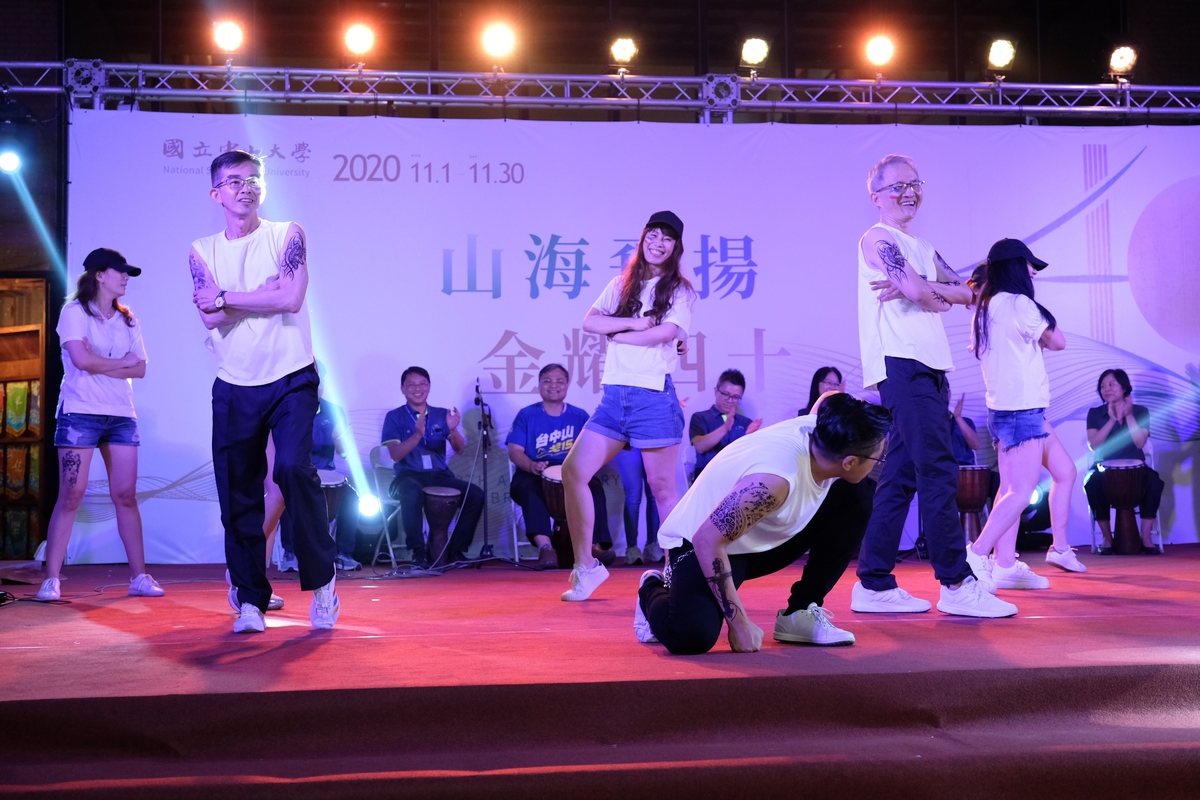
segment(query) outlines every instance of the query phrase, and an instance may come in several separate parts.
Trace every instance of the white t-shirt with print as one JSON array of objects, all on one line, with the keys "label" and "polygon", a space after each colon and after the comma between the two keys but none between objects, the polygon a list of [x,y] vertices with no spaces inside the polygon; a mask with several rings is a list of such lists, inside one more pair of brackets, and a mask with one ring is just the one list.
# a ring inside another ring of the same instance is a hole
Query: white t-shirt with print
[{"label": "white t-shirt with print", "polygon": [[768,473],[787,480],[789,493],[782,506],[764,518],[730,544],[727,551],[729,555],[765,552],[780,546],[805,528],[822,504],[834,479],[818,482],[812,476],[809,440],[816,423],[816,415],[807,415],[775,424],[743,437],[726,446],[703,470],[659,529],[658,544],[665,549],[681,546],[683,540],[690,540],[743,476]]},{"label": "white t-shirt with print", "polygon": [[1039,340],[1048,326],[1033,300],[1023,295],[1002,292],[992,296],[988,308],[988,343],[980,358],[986,392],[985,398],[988,409],[998,411],[1012,411],[1049,407],[1050,387]]},{"label": "white t-shirt with print", "polygon": [[[679,360],[675,340],[656,345],[635,345],[618,343],[609,339],[601,384],[635,386],[660,391],[664,389],[666,376],[678,368]],[[661,322],[675,324],[679,329],[678,339],[686,339],[691,325],[691,304],[694,296],[682,285],[675,292],[669,309]],[[592,307],[603,314],[612,315],[620,304],[622,277],[617,275],[606,287]],[[646,281],[639,298],[643,307],[637,317],[646,317],[653,305],[655,288],[659,280],[657,276]]]},{"label": "white t-shirt with print", "polygon": [[60,394],[58,413],[76,413],[136,418],[133,401],[132,379],[114,378],[108,375],[90,373],[75,367],[65,346],[68,341],[81,341],[86,338],[94,354],[107,358],[119,359],[133,351],[141,361],[148,361],[140,325],[135,318],[133,326],[128,326],[122,313],[114,313],[106,320],[93,303],[92,307],[95,317],[87,314],[78,300],[72,300],[63,308],[56,330],[59,337],[64,373]]}]

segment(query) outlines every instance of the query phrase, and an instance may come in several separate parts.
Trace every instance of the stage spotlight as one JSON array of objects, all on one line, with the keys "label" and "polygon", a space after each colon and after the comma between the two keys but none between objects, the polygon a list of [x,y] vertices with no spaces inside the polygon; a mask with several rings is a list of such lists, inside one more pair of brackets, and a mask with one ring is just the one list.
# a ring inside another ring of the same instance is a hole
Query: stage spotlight
[{"label": "stage spotlight", "polygon": [[1114,77],[1121,76],[1128,76],[1133,72],[1138,56],[1137,50],[1133,47],[1128,45],[1123,45],[1115,48],[1110,56],[1109,67],[1110,74]]},{"label": "stage spotlight", "polygon": [[214,24],[213,34],[216,45],[224,52],[231,53],[238,51],[244,40],[244,35],[242,29],[235,21],[223,21]]},{"label": "stage spotlight", "polygon": [[370,494],[363,494],[359,499],[359,511],[362,516],[367,517],[373,517],[379,514],[382,510],[382,506],[378,498]]},{"label": "stage spotlight", "polygon": [[988,54],[988,68],[994,71],[1010,69],[1015,60],[1016,49],[1014,44],[1011,40],[1003,39],[997,39],[991,43]]},{"label": "stage spotlight", "polygon": [[753,37],[745,40],[742,46],[741,53],[741,62],[744,67],[759,68],[764,64],[769,54],[769,45],[767,41],[761,38]]},{"label": "stage spotlight", "polygon": [[1036,505],[1041,500],[1042,494],[1041,490],[1039,488],[1035,488],[1032,493],[1030,501],[1030,505]]},{"label": "stage spotlight", "polygon": [[495,59],[502,59],[510,55],[515,47],[515,33],[511,27],[503,23],[493,23],[483,32],[482,45],[485,53]]},{"label": "stage spotlight", "polygon": [[0,170],[11,175],[19,171],[21,167],[21,160],[18,154],[14,151],[5,151],[0,154]]},{"label": "stage spotlight", "polygon": [[362,24],[355,24],[347,28],[344,37],[345,44],[348,50],[353,54],[360,57],[370,51],[374,44],[375,38],[372,28]]},{"label": "stage spotlight", "polygon": [[893,43],[889,37],[881,35],[873,38],[866,44],[866,56],[869,62],[874,66],[878,68],[886,65],[892,60],[895,50]]},{"label": "stage spotlight", "polygon": [[616,39],[610,47],[610,51],[613,62],[619,65],[628,66],[634,59],[638,51],[636,44],[632,38],[626,37],[622,37]]}]

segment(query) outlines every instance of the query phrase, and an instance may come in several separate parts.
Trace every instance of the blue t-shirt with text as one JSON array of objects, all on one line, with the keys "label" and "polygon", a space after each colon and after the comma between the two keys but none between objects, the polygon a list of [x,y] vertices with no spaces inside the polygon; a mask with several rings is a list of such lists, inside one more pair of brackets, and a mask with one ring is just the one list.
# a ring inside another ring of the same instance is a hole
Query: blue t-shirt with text
[{"label": "blue t-shirt with text", "polygon": [[505,443],[520,445],[529,459],[561,465],[589,417],[588,413],[582,409],[565,403],[563,414],[553,417],[545,411],[542,402],[537,402],[522,409],[518,412]]}]

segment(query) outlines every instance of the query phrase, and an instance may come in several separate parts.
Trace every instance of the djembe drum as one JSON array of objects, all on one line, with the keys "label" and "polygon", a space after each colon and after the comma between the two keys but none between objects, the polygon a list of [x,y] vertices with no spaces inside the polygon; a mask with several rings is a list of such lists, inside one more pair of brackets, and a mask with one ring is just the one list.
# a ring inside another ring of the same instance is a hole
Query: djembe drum
[{"label": "djembe drum", "polygon": [[429,527],[427,551],[431,560],[431,567],[445,566],[447,559],[449,528],[461,503],[462,492],[458,489],[450,487],[431,486],[423,489],[425,514]]},{"label": "djembe drum", "polygon": [[330,536],[336,540],[337,527],[337,517],[345,492],[350,490],[347,478],[336,471],[328,470],[317,470],[326,502],[328,528]]},{"label": "djembe drum", "polygon": [[959,465],[958,488],[956,500],[960,515],[960,522],[968,541],[972,542],[978,538],[982,527],[980,515],[987,501],[990,484],[990,469],[984,466]]},{"label": "djembe drum", "polygon": [[1116,510],[1116,518],[1112,533],[1114,553],[1124,555],[1141,554],[1142,543],[1134,508],[1140,504],[1145,490],[1145,463],[1137,459],[1117,459],[1104,462],[1098,467],[1104,490],[1112,507]]},{"label": "djembe drum", "polygon": [[559,568],[569,569],[574,567],[574,551],[567,523],[564,485],[562,481],[562,465],[548,465],[541,475],[544,500],[550,515],[554,523],[551,540],[557,556]]}]

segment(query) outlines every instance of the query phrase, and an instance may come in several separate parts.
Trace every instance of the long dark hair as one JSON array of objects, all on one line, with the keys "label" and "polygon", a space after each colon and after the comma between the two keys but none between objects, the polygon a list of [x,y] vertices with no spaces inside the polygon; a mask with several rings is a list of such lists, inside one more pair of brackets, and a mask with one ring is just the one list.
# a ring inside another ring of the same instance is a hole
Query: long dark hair
[{"label": "long dark hair", "polygon": [[620,317],[634,317],[643,309],[639,298],[646,281],[654,277],[655,269],[644,258],[643,247],[646,236],[650,230],[659,229],[675,238],[675,245],[670,255],[661,267],[661,276],[655,288],[652,307],[646,315],[653,318],[656,324],[660,324],[670,309],[673,297],[680,286],[685,287],[689,294],[693,291],[690,281],[679,271],[683,247],[681,236],[671,227],[664,225],[654,225],[644,229],[639,238],[635,253],[630,259],[622,273],[622,286],[619,305],[613,316]]},{"label": "long dark hair", "polygon": [[988,346],[989,308],[991,299],[998,293],[1008,293],[1026,296],[1034,302],[1051,331],[1058,327],[1055,318],[1046,308],[1035,300],[1033,284],[1026,259],[1022,257],[1015,257],[986,263],[984,281],[977,294],[977,306],[972,321],[975,356],[979,359]]},{"label": "long dark hair", "polygon": [[[96,271],[90,270],[85,270],[78,279],[76,293],[67,301],[78,300],[85,313],[92,317],[97,318],[91,307],[99,293],[99,284],[96,278]],[[112,308],[123,316],[127,327],[133,327],[136,322],[130,308],[119,303],[117,299],[113,297]]]},{"label": "long dark hair", "polygon": [[831,372],[836,374],[839,383],[843,383],[843,378],[842,374],[836,367],[830,366],[818,368],[812,378],[808,402],[805,408],[801,410],[799,416],[803,416],[811,411],[811,409],[820,395],[819,385],[827,376]]}]

